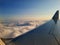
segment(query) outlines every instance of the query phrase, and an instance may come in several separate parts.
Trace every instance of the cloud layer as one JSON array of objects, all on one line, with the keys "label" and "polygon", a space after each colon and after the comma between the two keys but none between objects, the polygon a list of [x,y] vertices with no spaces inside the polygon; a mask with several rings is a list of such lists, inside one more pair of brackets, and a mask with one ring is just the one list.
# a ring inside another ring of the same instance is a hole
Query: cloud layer
[{"label": "cloud layer", "polygon": [[14,38],[27,32],[39,26],[45,22],[41,21],[13,21],[15,22],[9,21],[2,21],[4,22],[0,22],[0,38]]}]

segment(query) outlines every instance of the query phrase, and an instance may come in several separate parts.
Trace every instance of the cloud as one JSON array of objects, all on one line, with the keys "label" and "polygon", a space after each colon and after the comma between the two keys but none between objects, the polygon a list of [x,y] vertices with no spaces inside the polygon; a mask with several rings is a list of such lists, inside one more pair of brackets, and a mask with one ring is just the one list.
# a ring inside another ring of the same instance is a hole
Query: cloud
[{"label": "cloud", "polygon": [[42,22],[44,21],[24,21],[20,22],[22,21],[18,21],[16,22],[9,22],[5,23],[7,22],[3,23],[5,22],[0,23],[0,38],[14,38],[27,32],[30,31],[38,26],[39,26],[44,23]]}]

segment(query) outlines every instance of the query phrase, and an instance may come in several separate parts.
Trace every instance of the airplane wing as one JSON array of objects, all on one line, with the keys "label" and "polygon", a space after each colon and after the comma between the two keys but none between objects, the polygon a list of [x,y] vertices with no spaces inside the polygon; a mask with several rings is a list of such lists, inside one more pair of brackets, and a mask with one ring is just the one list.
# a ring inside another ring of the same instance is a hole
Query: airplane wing
[{"label": "airplane wing", "polygon": [[58,22],[59,16],[59,11],[56,11],[56,12],[51,20],[44,24],[26,33],[11,40],[7,45],[60,45],[58,39],[55,34],[54,30],[58,30],[56,29],[55,29]]}]

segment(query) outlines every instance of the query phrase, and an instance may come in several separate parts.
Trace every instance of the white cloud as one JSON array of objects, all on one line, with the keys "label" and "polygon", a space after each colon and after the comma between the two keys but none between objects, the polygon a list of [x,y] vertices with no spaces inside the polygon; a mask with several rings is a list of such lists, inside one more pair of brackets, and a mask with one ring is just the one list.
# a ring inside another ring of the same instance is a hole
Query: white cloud
[{"label": "white cloud", "polygon": [[[0,37],[3,38],[13,38],[23,34],[33,29],[37,26],[39,26],[45,22],[39,21],[26,21],[20,22],[19,20],[18,23],[14,22],[15,23],[12,22],[8,24],[7,23],[7,27],[4,22],[4,24],[0,23]],[[28,25],[24,26],[26,25],[21,26],[17,26],[16,24],[20,25],[21,24],[25,24],[26,23],[30,24],[32,25]]]}]

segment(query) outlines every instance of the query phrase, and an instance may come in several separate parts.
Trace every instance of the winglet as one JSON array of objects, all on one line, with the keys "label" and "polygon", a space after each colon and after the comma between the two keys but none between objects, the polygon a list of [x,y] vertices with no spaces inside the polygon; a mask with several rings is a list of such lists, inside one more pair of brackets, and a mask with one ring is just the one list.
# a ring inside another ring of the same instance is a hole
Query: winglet
[{"label": "winglet", "polygon": [[59,19],[59,10],[57,10],[52,19],[54,20],[55,24],[57,24],[57,22]]}]

